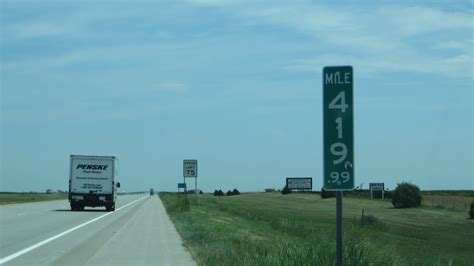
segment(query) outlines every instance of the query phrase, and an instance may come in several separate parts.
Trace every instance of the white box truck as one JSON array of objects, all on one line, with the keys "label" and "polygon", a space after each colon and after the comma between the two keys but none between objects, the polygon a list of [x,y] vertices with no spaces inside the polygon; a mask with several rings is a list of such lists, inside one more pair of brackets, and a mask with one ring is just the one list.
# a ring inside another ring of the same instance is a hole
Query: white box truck
[{"label": "white box truck", "polygon": [[107,211],[114,211],[115,209],[117,190],[120,186],[120,182],[116,182],[118,161],[116,157],[111,156],[70,155],[70,162],[69,195],[69,200],[72,211],[84,210],[84,206],[94,207],[105,206]]}]

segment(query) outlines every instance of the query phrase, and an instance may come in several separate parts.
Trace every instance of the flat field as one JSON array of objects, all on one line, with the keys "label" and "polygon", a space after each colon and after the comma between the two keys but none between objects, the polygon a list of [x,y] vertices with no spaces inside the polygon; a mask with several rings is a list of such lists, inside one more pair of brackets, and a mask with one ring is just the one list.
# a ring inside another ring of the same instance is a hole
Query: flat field
[{"label": "flat field", "polygon": [[462,196],[437,195],[422,195],[422,204],[428,206],[448,208],[468,212],[470,209],[471,202],[474,202],[474,197]]},{"label": "flat field", "polygon": [[[335,265],[335,198],[322,199],[316,194],[298,194],[282,195],[278,193],[254,193],[227,197],[217,197],[210,195],[200,195],[198,205],[194,201],[194,197],[189,195],[190,209],[186,207],[184,196],[175,194],[159,194],[185,244],[199,265]],[[344,198],[344,255],[346,265],[474,265],[474,220],[468,219],[468,212],[428,207],[421,207],[414,209],[394,209],[388,201],[352,198]]]},{"label": "flat field", "polygon": [[40,193],[22,193],[4,192],[0,192],[0,205],[19,203],[23,203],[40,201],[57,200],[62,200],[67,199],[68,195],[67,193],[56,193],[52,194]]}]

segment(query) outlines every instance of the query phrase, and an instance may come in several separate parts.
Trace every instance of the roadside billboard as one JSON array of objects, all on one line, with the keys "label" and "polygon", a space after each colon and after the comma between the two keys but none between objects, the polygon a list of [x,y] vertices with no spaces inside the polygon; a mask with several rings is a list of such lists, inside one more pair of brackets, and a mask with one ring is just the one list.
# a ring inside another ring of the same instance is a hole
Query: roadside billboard
[{"label": "roadside billboard", "polygon": [[310,177],[290,177],[286,178],[286,185],[289,189],[300,190],[312,190],[312,178]]}]

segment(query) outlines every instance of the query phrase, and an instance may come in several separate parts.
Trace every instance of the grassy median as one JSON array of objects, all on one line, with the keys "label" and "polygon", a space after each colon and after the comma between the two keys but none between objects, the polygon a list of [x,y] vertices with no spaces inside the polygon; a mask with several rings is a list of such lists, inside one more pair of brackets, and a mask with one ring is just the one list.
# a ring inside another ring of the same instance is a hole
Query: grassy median
[{"label": "grassy median", "polygon": [[56,193],[52,194],[40,193],[26,193],[6,192],[0,192],[0,205],[20,203],[34,202],[41,201],[59,200],[63,200],[68,198],[68,194],[66,193]]},{"label": "grassy median", "polygon": [[[195,204],[193,195],[189,197],[189,203],[182,195],[170,194],[161,194],[160,196],[170,216],[186,245],[199,265],[335,265],[335,199],[321,199],[317,194],[298,194],[282,195],[278,193],[256,193],[225,197],[215,197],[211,195],[200,195],[199,204]],[[467,219],[467,213],[450,210],[424,207],[413,209],[393,209],[389,202],[376,200],[344,198],[345,265],[471,265],[474,261],[474,221]],[[362,208],[365,212],[362,220]]]}]

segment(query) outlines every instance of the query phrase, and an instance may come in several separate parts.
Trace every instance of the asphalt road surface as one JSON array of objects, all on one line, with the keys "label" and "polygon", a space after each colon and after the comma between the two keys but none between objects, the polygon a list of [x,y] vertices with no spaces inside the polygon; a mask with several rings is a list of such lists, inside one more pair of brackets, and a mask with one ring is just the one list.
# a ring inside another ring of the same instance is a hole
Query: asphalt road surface
[{"label": "asphalt road surface", "polygon": [[137,195],[119,196],[115,212],[105,212],[105,208],[87,208],[81,212],[71,212],[67,201],[54,201],[8,205],[0,206],[0,264],[7,265],[156,265],[196,265],[190,254],[183,248],[181,240],[172,223],[169,219],[158,196],[149,196],[145,194]]}]

